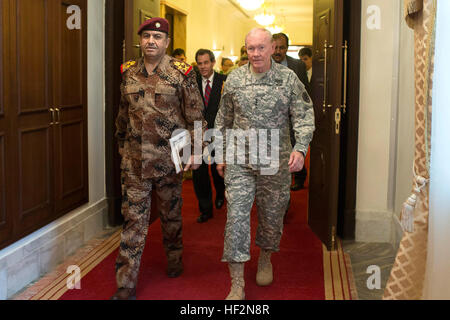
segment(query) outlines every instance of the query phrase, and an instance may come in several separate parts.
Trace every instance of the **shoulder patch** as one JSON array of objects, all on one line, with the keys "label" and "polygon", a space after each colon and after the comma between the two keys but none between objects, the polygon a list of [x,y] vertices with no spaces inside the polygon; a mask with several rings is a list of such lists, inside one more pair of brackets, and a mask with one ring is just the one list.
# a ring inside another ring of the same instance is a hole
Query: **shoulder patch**
[{"label": "shoulder patch", "polygon": [[193,67],[181,61],[179,61],[173,60],[173,64],[176,69],[180,71],[180,72],[186,76],[190,74],[192,72],[193,68]]},{"label": "shoulder patch", "polygon": [[134,61],[129,61],[127,62],[123,64],[122,64],[121,68],[121,72],[122,74],[131,67],[137,63]]},{"label": "shoulder patch", "polygon": [[311,103],[311,100],[307,92],[305,90],[302,95],[302,98],[304,101],[305,102],[308,104]]}]

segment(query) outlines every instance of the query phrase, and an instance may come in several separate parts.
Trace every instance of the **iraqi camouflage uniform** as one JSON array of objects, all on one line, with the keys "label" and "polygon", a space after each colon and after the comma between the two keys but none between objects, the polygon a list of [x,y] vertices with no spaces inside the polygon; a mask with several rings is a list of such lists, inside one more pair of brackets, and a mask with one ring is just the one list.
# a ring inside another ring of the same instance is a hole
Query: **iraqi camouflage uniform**
[{"label": "iraqi camouflage uniform", "polygon": [[171,158],[170,138],[176,129],[189,129],[193,138],[194,121],[202,121],[203,130],[207,129],[203,116],[203,101],[197,86],[195,73],[190,66],[179,62],[166,55],[151,76],[147,72],[143,58],[123,65],[123,81],[121,87],[121,103],[116,122],[116,136],[119,142],[119,151],[122,157],[122,214],[125,220],[121,237],[121,243],[118,257],[116,261],[116,277],[118,288],[136,288],[141,257],[145,244],[150,215],[152,189],[156,192],[163,235],[163,242],[169,263],[180,263],[183,249],[182,240],[181,194],[182,188],[182,174],[177,174]]},{"label": "iraqi camouflage uniform", "polygon": [[[225,235],[223,262],[243,263],[250,260],[250,213],[255,197],[258,210],[258,225],[256,243],[260,248],[278,253],[283,227],[283,219],[290,197],[291,176],[288,164],[292,151],[299,151],[306,155],[314,130],[314,114],[311,100],[304,87],[294,72],[272,60],[272,65],[270,70],[263,78],[257,79],[250,69],[250,65],[246,65],[234,71],[228,76],[216,121],[216,129],[221,130],[226,142],[226,129],[239,129],[243,130],[256,129],[279,129],[279,167],[275,175],[263,175],[261,170],[264,166],[260,164],[251,164],[241,165],[227,163],[225,174],[226,197],[228,204],[228,214]],[[290,123],[290,116],[297,143],[293,149],[290,140]]]}]

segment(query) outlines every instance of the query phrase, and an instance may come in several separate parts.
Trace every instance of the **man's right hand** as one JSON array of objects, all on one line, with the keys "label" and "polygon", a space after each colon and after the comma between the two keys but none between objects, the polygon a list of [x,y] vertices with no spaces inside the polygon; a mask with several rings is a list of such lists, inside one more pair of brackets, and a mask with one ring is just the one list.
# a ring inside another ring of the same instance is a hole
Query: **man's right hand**
[{"label": "man's right hand", "polygon": [[225,171],[226,165],[224,164],[217,164],[217,170],[219,175],[223,178],[224,178]]}]

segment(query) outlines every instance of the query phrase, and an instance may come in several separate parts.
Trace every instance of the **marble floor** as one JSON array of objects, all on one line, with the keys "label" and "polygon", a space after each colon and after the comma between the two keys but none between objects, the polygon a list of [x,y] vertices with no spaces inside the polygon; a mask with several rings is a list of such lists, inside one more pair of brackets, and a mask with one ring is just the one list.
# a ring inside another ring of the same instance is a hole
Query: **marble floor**
[{"label": "marble floor", "polygon": [[[350,255],[353,274],[359,300],[381,300],[395,260],[397,251],[390,243],[358,243],[353,241],[343,240],[342,244],[344,252]],[[368,280],[374,273],[373,272],[367,273],[370,266],[378,266],[380,271],[381,279],[381,289],[369,289],[367,284]]]}]

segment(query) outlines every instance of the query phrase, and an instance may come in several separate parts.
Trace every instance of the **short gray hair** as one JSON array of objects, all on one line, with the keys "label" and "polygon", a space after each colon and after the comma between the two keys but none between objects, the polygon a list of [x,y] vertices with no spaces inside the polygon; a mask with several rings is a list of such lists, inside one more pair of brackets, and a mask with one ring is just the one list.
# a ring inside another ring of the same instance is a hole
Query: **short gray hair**
[{"label": "short gray hair", "polygon": [[258,28],[254,28],[246,35],[245,42],[246,46],[247,44],[247,40],[249,36],[253,35],[258,32],[261,32],[266,33],[267,37],[270,41],[271,43],[273,42],[272,33],[268,30],[264,28],[262,28],[256,27]]}]

